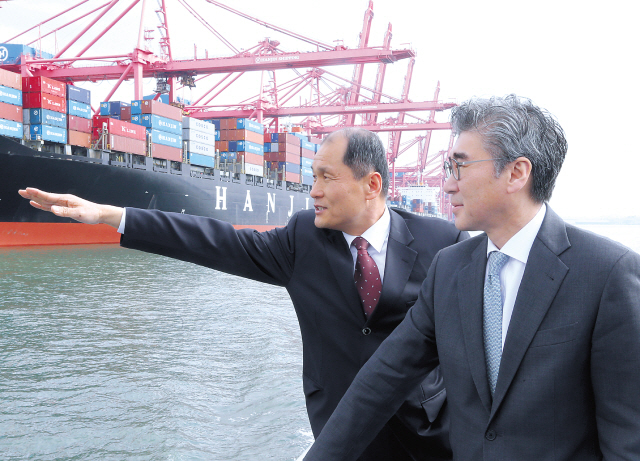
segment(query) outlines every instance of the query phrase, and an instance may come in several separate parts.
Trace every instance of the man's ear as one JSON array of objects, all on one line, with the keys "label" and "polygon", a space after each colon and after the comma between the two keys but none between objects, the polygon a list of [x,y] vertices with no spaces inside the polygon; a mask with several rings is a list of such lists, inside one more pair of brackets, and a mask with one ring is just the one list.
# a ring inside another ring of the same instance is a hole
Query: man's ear
[{"label": "man's ear", "polygon": [[527,186],[531,181],[532,163],[525,157],[520,157],[507,166],[509,175],[507,193],[516,193],[526,187],[531,187],[531,185]]},{"label": "man's ear", "polygon": [[382,178],[379,172],[374,171],[366,176],[366,190],[365,197],[368,201],[379,197],[381,193],[382,189]]}]

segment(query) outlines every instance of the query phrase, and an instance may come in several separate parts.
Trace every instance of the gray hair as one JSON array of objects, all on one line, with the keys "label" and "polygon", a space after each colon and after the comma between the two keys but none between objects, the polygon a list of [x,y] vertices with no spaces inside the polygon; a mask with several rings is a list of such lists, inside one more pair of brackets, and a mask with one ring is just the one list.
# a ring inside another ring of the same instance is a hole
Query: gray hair
[{"label": "gray hair", "polygon": [[324,139],[323,143],[337,135],[341,135],[345,137],[348,143],[346,151],[343,158],[343,163],[348,166],[351,170],[355,179],[359,180],[372,171],[378,172],[382,178],[382,192],[386,198],[388,192],[389,184],[389,172],[385,149],[379,137],[373,132],[360,128],[345,128],[334,132]]},{"label": "gray hair", "polygon": [[476,131],[482,136],[484,147],[493,156],[496,177],[502,172],[505,166],[520,157],[526,157],[532,164],[532,197],[536,202],[541,203],[549,200],[555,185],[555,181],[565,158],[567,150],[567,142],[562,128],[551,114],[535,105],[528,99],[513,94],[503,97],[493,97],[489,99],[474,98],[452,109],[451,116],[452,127],[455,135],[468,131]]}]

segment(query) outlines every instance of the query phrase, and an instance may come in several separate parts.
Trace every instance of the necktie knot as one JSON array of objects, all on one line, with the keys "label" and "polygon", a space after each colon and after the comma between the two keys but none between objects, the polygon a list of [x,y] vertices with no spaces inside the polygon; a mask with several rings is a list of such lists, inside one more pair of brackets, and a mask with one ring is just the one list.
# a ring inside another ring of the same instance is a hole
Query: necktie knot
[{"label": "necktie knot", "polygon": [[365,251],[368,249],[369,243],[367,240],[360,236],[354,239],[352,243],[358,251],[365,250]]},{"label": "necktie knot", "polygon": [[509,260],[509,256],[504,253],[497,251],[492,251],[489,255],[488,263],[487,268],[488,275],[499,276],[500,272],[503,267],[507,262]]}]

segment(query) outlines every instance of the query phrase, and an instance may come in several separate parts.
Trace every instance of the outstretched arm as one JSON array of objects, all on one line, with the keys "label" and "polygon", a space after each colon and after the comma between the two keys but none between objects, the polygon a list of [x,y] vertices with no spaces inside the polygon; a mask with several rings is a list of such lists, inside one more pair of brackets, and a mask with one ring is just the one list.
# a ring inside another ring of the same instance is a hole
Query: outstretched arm
[{"label": "outstretched arm", "polygon": [[104,223],[116,228],[118,227],[122,218],[123,209],[118,207],[94,203],[69,194],[57,194],[41,191],[37,189],[28,187],[27,189],[19,190],[19,194],[26,199],[30,200],[30,204],[34,207],[38,209],[51,212],[57,216],[69,218],[88,224],[95,224]]}]

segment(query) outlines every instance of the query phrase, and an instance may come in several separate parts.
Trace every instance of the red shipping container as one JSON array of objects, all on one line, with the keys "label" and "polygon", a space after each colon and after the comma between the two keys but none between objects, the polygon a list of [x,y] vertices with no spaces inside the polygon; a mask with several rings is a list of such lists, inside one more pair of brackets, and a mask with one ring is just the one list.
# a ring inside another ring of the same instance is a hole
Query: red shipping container
[{"label": "red shipping container", "polygon": [[262,165],[265,158],[261,155],[249,152],[237,152],[237,158],[239,162],[243,157],[246,164],[247,163],[248,163],[256,165]]},{"label": "red shipping container", "polygon": [[67,125],[69,130],[72,130],[87,133],[92,133],[92,120],[72,115],[68,115],[67,118],[68,123]]},{"label": "red shipping container", "polygon": [[0,119],[9,120],[21,123],[23,122],[23,118],[22,111],[23,111],[22,106],[18,106],[1,102],[0,103]]},{"label": "red shipping container", "polygon": [[220,119],[220,129],[223,130],[236,130],[236,126],[237,120],[236,118],[224,118]]},{"label": "red shipping container", "polygon": [[0,68],[0,85],[20,90],[22,90],[22,79],[20,74],[8,71]]},{"label": "red shipping container", "polygon": [[93,123],[92,134],[94,138],[100,135],[98,131],[102,129],[104,123],[107,123],[107,128],[110,134],[139,140],[146,141],[146,129],[144,126],[138,125],[128,122],[106,117],[94,116],[93,119]]},{"label": "red shipping container", "polygon": [[266,161],[283,162],[288,162],[293,163],[300,164],[300,155],[291,153],[281,152],[269,152],[264,154],[264,155]]},{"label": "red shipping container", "polygon": [[315,137],[309,137],[309,142],[316,144],[320,144],[322,143],[322,139]]},{"label": "red shipping container", "polygon": [[279,143],[278,144],[278,151],[281,152],[285,152],[295,154],[299,157],[300,157],[300,147],[292,144],[281,142]]},{"label": "red shipping container", "polygon": [[286,143],[291,144],[298,147],[301,145],[299,137],[290,133],[278,133],[278,143]]},{"label": "red shipping container", "polygon": [[38,92],[33,92],[29,93],[23,93],[23,108],[41,108],[63,113],[67,112],[66,100],[62,97],[56,96],[49,94]]},{"label": "red shipping container", "polygon": [[249,130],[229,130],[230,136],[234,139],[229,139],[239,141],[244,140],[258,144],[263,144],[263,134],[254,132]]},{"label": "red shipping container", "polygon": [[110,134],[108,137],[108,141],[110,149],[116,151],[135,154],[140,155],[146,155],[146,141],[127,137]]},{"label": "red shipping container", "polygon": [[[291,182],[295,182],[299,183],[300,181],[300,174],[292,173],[287,171],[286,173],[285,171],[285,180]],[[278,173],[278,176],[282,176],[282,173]]]},{"label": "red shipping container", "polygon": [[183,156],[182,149],[174,147],[153,143],[151,146],[151,157],[168,160],[181,162],[183,160]]},{"label": "red shipping container", "polygon": [[152,114],[168,118],[173,120],[182,121],[182,109],[156,100],[143,100],[141,104],[141,112],[144,114]]},{"label": "red shipping container", "polygon": [[68,130],[67,142],[69,145],[78,146],[89,148],[91,147],[91,137],[90,133],[77,131],[73,130]]},{"label": "red shipping container", "polygon": [[265,132],[263,136],[263,144],[270,143],[271,143],[271,133],[267,133]]},{"label": "red shipping container", "polygon": [[301,157],[309,158],[311,159],[315,156],[315,152],[311,150],[307,149],[301,147],[300,149]]},{"label": "red shipping container", "polygon": [[120,120],[126,121],[130,121],[131,119],[131,106],[121,107]]},{"label": "red shipping container", "polygon": [[227,152],[228,150],[228,141],[224,140],[226,141],[215,141],[215,147],[218,151],[223,152]]},{"label": "red shipping container", "polygon": [[40,92],[64,98],[66,98],[66,84],[46,77],[22,77],[22,88],[23,92]]}]

